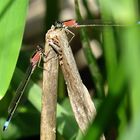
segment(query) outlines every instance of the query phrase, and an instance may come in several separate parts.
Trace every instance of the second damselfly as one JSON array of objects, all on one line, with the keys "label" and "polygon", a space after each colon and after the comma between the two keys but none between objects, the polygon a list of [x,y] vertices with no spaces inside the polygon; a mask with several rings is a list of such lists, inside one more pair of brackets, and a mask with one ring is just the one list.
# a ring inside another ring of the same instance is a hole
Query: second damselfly
[{"label": "second damselfly", "polygon": [[3,127],[3,131],[6,130],[16,110],[21,98],[28,83],[30,79],[30,78],[37,66],[39,66],[41,59],[45,57],[46,59],[47,55],[43,52],[45,51],[41,48],[42,47],[38,45],[36,51],[33,55],[30,60],[30,64],[27,69],[25,75],[23,79],[19,85],[16,91],[15,95],[12,100],[10,106],[9,104],[8,112],[8,116],[6,122],[5,122]]}]

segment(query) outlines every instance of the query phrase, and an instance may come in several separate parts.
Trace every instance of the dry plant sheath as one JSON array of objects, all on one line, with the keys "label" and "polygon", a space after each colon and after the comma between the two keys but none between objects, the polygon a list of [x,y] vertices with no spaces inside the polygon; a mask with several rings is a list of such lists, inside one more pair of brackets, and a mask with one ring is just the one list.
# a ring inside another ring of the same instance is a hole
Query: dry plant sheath
[{"label": "dry plant sheath", "polygon": [[[55,29],[53,25],[52,27],[48,32],[46,35],[46,40],[59,55],[59,60],[63,73],[66,83],[71,105],[77,122],[81,131],[82,131],[84,135],[90,123],[94,118],[96,114],[96,110],[92,100],[87,89],[84,84],[83,84],[76,65],[71,49],[69,45],[65,29]],[[105,139],[103,135],[100,140],[104,140]]]},{"label": "dry plant sheath", "polygon": [[58,61],[57,56],[53,49],[49,46],[48,42],[46,42],[45,45],[45,53],[48,53],[48,56],[46,62],[44,63],[43,80],[43,87],[42,102],[41,119],[41,132],[40,139],[43,140],[55,140],[56,138],[56,114],[57,96],[57,86],[58,68]]}]

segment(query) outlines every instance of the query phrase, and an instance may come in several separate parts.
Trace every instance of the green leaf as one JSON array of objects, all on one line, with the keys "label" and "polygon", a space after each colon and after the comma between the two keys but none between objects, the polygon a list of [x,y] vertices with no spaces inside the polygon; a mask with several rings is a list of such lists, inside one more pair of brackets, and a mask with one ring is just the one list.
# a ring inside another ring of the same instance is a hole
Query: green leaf
[{"label": "green leaf", "polygon": [[6,0],[0,2],[0,27],[1,31],[0,36],[0,80],[0,88],[1,90],[0,95],[0,99],[4,96],[7,90],[13,74],[18,57],[21,44],[24,30],[26,14],[28,2],[28,0]]}]

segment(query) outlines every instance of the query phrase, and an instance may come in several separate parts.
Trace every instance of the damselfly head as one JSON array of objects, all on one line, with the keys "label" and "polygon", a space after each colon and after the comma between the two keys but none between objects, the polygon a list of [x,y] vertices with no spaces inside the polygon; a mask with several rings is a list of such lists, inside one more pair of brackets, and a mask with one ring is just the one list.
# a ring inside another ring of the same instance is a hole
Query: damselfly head
[{"label": "damselfly head", "polygon": [[73,27],[77,27],[78,25],[77,21],[75,19],[71,19],[69,20],[62,21],[60,22],[61,21],[56,21],[55,24],[55,28],[66,28]]},{"label": "damselfly head", "polygon": [[36,48],[37,46],[37,51],[45,52],[43,50],[43,46],[41,45],[37,45]]},{"label": "damselfly head", "polygon": [[59,21],[56,21],[55,24],[55,28],[63,28],[63,23]]}]

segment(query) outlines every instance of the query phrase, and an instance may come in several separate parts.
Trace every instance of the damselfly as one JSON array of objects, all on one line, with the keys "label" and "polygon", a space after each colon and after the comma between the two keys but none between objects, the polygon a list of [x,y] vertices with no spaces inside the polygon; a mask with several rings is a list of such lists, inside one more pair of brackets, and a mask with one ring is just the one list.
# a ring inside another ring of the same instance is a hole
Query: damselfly
[{"label": "damselfly", "polygon": [[24,79],[22,80],[18,88],[17,88],[15,96],[14,96],[8,109],[8,116],[6,122],[5,122],[3,127],[3,131],[6,130],[14,114],[14,113],[16,110],[21,98],[28,83],[32,74],[37,66],[37,64],[38,66],[40,62],[42,57],[46,57],[46,56],[43,50],[40,46],[37,46],[37,50],[36,51],[33,55],[30,60],[30,64],[26,71]]},{"label": "damselfly", "polygon": [[[72,36],[72,37],[69,42],[72,40],[75,35],[73,32],[68,29],[69,28],[74,28],[89,27],[110,27],[108,26],[115,27],[125,27],[133,25],[131,24],[124,24],[118,23],[108,22],[110,21],[103,22],[99,20],[91,21],[82,22],[78,22],[74,19],[69,19],[71,20],[60,21],[56,21],[54,26],[56,27],[54,28],[64,28],[66,31],[67,32],[73,35]],[[140,21],[139,21],[135,23],[137,24],[135,25],[140,25]]]},{"label": "damselfly", "polygon": [[[124,24],[118,23],[108,22],[110,21],[103,22],[99,20],[97,20],[91,21],[91,20],[83,22],[78,22],[74,19],[69,19],[71,20],[60,21],[56,21],[55,23],[55,27],[58,28],[73,28],[88,27],[94,27],[94,26],[98,27],[99,25],[99,27],[104,26],[129,26],[133,24]],[[136,25],[140,24],[140,21],[139,21],[135,23],[138,24]]]}]

